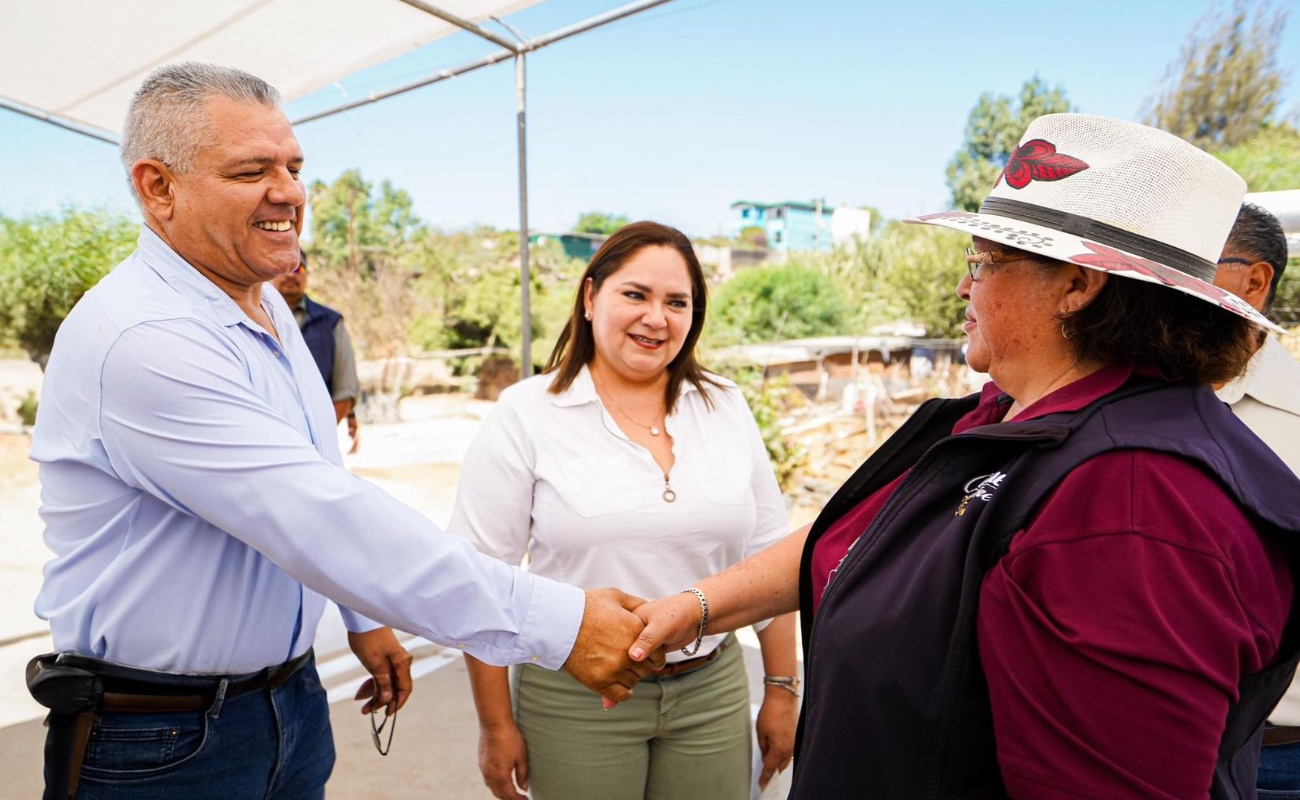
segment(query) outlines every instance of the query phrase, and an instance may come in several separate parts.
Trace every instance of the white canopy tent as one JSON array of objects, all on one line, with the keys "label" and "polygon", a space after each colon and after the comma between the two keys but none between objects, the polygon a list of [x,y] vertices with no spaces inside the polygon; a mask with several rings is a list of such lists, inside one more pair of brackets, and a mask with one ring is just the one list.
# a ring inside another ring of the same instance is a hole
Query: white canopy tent
[{"label": "white canopy tent", "polygon": [[[286,101],[295,100],[345,77],[463,29],[502,48],[485,57],[295,121],[295,125],[308,122],[513,58],[515,65],[519,164],[521,299],[523,314],[522,375],[531,374],[530,279],[527,211],[525,54],[566,38],[671,1],[641,0],[531,40],[520,36],[501,18],[545,0],[112,0],[47,0],[7,4],[0,40],[0,107],[116,145],[130,97],[147,73],[161,65],[184,61],[202,61],[237,67],[265,79],[280,90]],[[492,19],[512,33],[509,39],[481,26]]]},{"label": "white canopy tent", "polygon": [[1287,237],[1289,257],[1300,257],[1300,189],[1247,193],[1245,201],[1258,205],[1277,217]]}]

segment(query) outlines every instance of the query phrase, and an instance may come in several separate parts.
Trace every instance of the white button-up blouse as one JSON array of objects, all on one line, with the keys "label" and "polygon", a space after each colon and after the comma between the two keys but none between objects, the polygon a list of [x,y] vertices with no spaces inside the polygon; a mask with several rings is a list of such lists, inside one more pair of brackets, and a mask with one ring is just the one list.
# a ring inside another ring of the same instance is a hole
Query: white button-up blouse
[{"label": "white button-up blouse", "polygon": [[[718,378],[725,388],[707,388],[714,405],[707,407],[703,392],[687,382],[664,426],[674,441],[675,463],[667,476],[676,500],[665,501],[665,476],[648,449],[628,439],[599,399],[586,367],[564,393],[549,393],[553,374],[533,377],[507,389],[485,421],[462,464],[459,491],[448,531],[467,537],[479,550],[515,565],[528,556],[530,572],[585,588],[613,586],[648,599],[678,592],[775,542],[789,531],[786,510],[753,415],[734,383]],[[699,654],[708,654],[724,637],[708,636]],[[685,658],[676,652],[669,661]]]}]

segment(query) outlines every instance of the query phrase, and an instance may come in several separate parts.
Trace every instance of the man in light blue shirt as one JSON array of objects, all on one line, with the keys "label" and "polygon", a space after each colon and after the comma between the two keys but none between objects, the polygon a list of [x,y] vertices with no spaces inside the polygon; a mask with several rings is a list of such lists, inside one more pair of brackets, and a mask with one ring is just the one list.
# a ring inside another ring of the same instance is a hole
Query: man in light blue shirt
[{"label": "man in light blue shirt", "polygon": [[[395,712],[410,691],[409,658],[385,624],[455,647],[495,664],[530,662],[568,671],[612,700],[623,699],[639,675],[622,656],[641,623],[625,609],[638,602],[611,590],[587,593],[512,569],[474,549],[342,467],[330,400],[289,308],[267,281],[297,267],[305,193],[299,178],[303,157],[273,88],[245,72],[185,63],[156,70],[134,96],[124,131],[121,154],[145,221],[136,250],[78,303],[60,330],[47,368],[31,454],[40,465],[45,538],[53,553],[35,611],[50,622],[59,659],[41,666],[92,673],[102,684],[94,717],[53,708],[47,752],[47,797],[320,798],[334,759],[326,706],[309,652],[327,596],[340,604],[353,649],[375,680],[365,708]],[[68,677],[56,669],[38,674],[33,689],[55,687]]]}]

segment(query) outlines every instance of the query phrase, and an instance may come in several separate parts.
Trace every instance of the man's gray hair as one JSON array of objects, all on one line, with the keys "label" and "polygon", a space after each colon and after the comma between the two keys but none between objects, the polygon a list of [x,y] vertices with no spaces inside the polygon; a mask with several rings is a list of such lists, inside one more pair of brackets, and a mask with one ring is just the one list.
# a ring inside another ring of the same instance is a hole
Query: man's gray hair
[{"label": "man's gray hair", "polygon": [[1235,255],[1269,263],[1273,270],[1273,276],[1263,310],[1267,313],[1273,305],[1279,284],[1287,267],[1288,249],[1287,239],[1280,221],[1271,212],[1256,205],[1244,203],[1229,235],[1225,249]]},{"label": "man's gray hair", "polygon": [[225,97],[236,101],[278,107],[281,99],[278,90],[260,78],[237,69],[196,62],[185,62],[161,67],[153,71],[134,94],[128,110],[120,145],[121,159],[134,192],[131,173],[134,164],[141,159],[159,160],[178,173],[185,173],[193,168],[200,149],[211,144],[213,135],[209,118],[202,108],[213,97]]}]

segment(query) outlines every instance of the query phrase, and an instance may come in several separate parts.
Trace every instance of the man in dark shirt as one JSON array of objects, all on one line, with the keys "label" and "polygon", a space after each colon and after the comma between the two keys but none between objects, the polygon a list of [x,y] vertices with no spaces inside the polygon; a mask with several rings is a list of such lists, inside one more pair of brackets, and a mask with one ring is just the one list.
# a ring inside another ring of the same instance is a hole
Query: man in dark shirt
[{"label": "man in dark shirt", "polygon": [[289,306],[330,392],[338,422],[347,419],[349,436],[353,442],[350,452],[356,452],[359,443],[358,428],[355,408],[360,392],[353,346],[342,315],[331,308],[309,298],[306,293],[308,279],[307,256],[301,249],[299,265],[295,271],[275,278],[272,282]]}]

